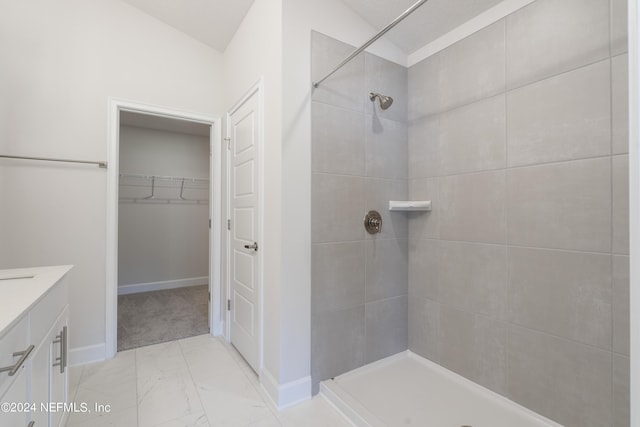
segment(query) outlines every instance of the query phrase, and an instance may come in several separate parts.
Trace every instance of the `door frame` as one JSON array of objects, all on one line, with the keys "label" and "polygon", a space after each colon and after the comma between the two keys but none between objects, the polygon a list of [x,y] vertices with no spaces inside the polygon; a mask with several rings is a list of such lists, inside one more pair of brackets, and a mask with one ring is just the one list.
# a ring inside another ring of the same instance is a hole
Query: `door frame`
[{"label": "door frame", "polygon": [[[231,137],[231,115],[237,111],[248,99],[257,93],[258,99],[258,140],[258,191],[258,225],[259,229],[257,235],[258,241],[261,247],[265,248],[264,241],[264,80],[262,76],[229,110],[226,115],[226,132],[225,136],[226,150],[226,215],[228,220],[232,219],[231,212],[231,198],[232,180],[230,146],[228,142]],[[258,358],[259,376],[263,366],[263,341],[264,321],[263,314],[264,301],[263,294],[264,260],[263,251],[259,250],[257,254],[259,267],[256,287],[258,298],[257,310],[258,322]],[[226,289],[225,298],[229,299],[231,291],[231,231],[227,226],[226,235]],[[231,342],[230,324],[231,325],[230,311],[226,310],[224,331],[227,343]]]},{"label": "door frame", "polygon": [[209,326],[211,335],[218,335],[222,334],[221,295],[221,268],[222,242],[221,237],[222,219],[222,128],[222,117],[196,113],[116,98],[108,98],[108,154],[106,217],[106,291],[105,330],[105,356],[110,359],[117,354],[117,308],[118,286],[117,282],[118,266],[118,200],[120,111],[124,111],[207,124],[211,127],[210,134],[210,192],[209,213],[211,221],[209,232]]}]

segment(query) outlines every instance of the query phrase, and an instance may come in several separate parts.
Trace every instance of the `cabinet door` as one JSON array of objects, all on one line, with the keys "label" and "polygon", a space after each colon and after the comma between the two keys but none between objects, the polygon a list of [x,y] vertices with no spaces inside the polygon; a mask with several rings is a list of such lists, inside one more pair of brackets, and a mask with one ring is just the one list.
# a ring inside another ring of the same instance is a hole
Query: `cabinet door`
[{"label": "cabinet door", "polygon": [[[27,376],[25,370],[22,370],[18,376],[8,389],[5,395],[0,398],[0,402],[12,404],[24,404],[28,402],[27,395]],[[0,425],[3,427],[23,427],[27,426],[30,413],[22,411],[17,411],[15,412],[0,412]],[[17,407],[14,409],[23,409]]]},{"label": "cabinet door", "polygon": [[[68,374],[68,365],[67,361],[68,347],[67,311],[66,308],[59,318],[53,330],[51,342],[51,357],[49,365],[50,377],[50,402],[68,402],[67,396]],[[50,427],[56,427],[63,426],[66,419],[67,413],[63,411],[50,412]]]},{"label": "cabinet door", "polygon": [[32,355],[31,364],[31,401],[36,405],[36,410],[31,415],[31,420],[35,422],[34,426],[48,426],[48,413],[45,409],[49,401],[49,373],[50,347],[48,344],[48,339],[45,339],[36,349]]},{"label": "cabinet door", "polygon": [[35,426],[50,427],[60,427],[66,418],[65,408],[57,405],[67,402],[67,369],[66,365],[67,343],[66,335],[67,317],[66,308],[58,318],[34,353],[31,364],[31,399],[35,404],[38,410],[32,414],[31,420],[35,422]]}]

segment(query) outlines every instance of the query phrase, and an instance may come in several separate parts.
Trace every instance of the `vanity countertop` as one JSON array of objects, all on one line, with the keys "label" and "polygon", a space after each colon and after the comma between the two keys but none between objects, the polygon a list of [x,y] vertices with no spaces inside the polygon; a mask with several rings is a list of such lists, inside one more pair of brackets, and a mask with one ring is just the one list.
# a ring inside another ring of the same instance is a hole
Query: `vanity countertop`
[{"label": "vanity countertop", "polygon": [[72,267],[70,264],[65,266],[56,266],[10,269],[0,270],[0,338],[22,317],[22,315],[26,312],[38,302]]}]

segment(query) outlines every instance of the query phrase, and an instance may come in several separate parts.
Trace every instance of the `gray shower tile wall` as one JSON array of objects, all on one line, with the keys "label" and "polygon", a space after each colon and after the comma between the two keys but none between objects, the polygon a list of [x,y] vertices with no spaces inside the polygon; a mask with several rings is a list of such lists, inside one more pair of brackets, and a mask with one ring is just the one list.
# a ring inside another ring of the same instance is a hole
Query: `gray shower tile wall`
[{"label": "gray shower tile wall", "polygon": [[611,157],[600,157],[596,158],[508,169],[507,210],[509,243],[513,245],[599,252],[610,252],[612,239],[611,232]]},{"label": "gray shower tile wall", "polygon": [[613,427],[628,427],[630,418],[630,390],[629,386],[630,368],[630,358],[614,354],[613,359],[613,410],[614,412]]},{"label": "gray shower tile wall", "polygon": [[493,318],[452,308],[440,304],[438,337],[439,363],[446,368],[458,373],[496,392],[504,394],[507,389],[507,325]]},{"label": "gray shower tile wall", "polygon": [[439,73],[440,67],[440,55],[434,55],[409,68],[408,73],[408,94],[410,94],[408,101],[408,119],[412,122],[429,116],[441,110]]},{"label": "gray shower tile wall", "polygon": [[558,336],[567,338],[606,350],[611,350],[612,306],[612,260],[610,255],[580,252],[558,251],[512,247],[509,251],[509,321],[514,324]]},{"label": "gray shower tile wall", "polygon": [[630,296],[629,281],[629,256],[621,256],[613,255],[613,299],[612,303],[613,307],[613,351],[621,355],[629,357],[630,351],[630,330],[629,321],[630,309],[629,300]]},{"label": "gray shower tile wall", "polygon": [[[416,239],[439,238],[440,229],[439,228],[439,208],[431,211],[428,215],[420,212],[410,213],[408,216],[409,235],[411,239]],[[439,206],[440,199],[438,193],[439,182],[438,178],[425,178],[421,179],[413,179],[409,180],[409,193],[414,200],[430,200],[434,206]]]},{"label": "gray shower tile wall", "polygon": [[365,101],[365,112],[382,118],[406,123],[408,104],[407,100],[408,86],[408,74],[406,68],[371,54],[365,54],[364,58],[365,62],[365,91],[369,92],[380,93],[387,96],[391,96],[394,100],[393,108],[382,110],[376,108],[375,104]]},{"label": "gray shower tile wall", "polygon": [[504,39],[504,21],[500,21],[455,44],[439,54],[438,81],[440,110],[445,111],[457,107],[504,92],[505,82],[505,75],[504,58],[505,54]]},{"label": "gray shower tile wall", "polygon": [[573,341],[515,326],[509,326],[508,368],[508,397],[526,406],[534,411],[553,419],[565,426],[595,427],[612,425],[612,353]]},{"label": "gray shower tile wall", "polygon": [[628,107],[628,54],[622,54],[612,58],[612,80],[613,78],[612,91],[612,154],[623,154],[628,153],[628,116],[629,112]]},{"label": "gray shower tile wall", "polygon": [[409,349],[414,352],[437,363],[439,362],[438,333],[439,329],[439,305],[435,300],[417,297],[410,292],[408,308],[409,311],[408,322],[409,331],[408,340]]},{"label": "gray shower tile wall", "polygon": [[[506,99],[504,94],[486,99],[443,113],[440,118],[439,144],[440,174],[447,175],[504,168],[506,163],[505,135],[505,117]],[[465,122],[465,127],[459,124]]]},{"label": "gray shower tile wall", "polygon": [[440,239],[489,243],[506,243],[505,198],[506,175],[504,170],[493,171],[458,175],[444,176],[439,179],[439,215]]},{"label": "gray shower tile wall", "polygon": [[312,130],[312,140],[318,142],[312,145],[312,172],[360,176],[364,176],[365,168],[365,161],[364,157],[365,147],[364,126],[353,126],[354,122],[361,120],[362,116],[361,112],[351,110],[318,102],[313,104],[312,113],[312,123],[328,123],[330,126],[315,126]]},{"label": "gray shower tile wall", "polygon": [[538,0],[506,18],[506,53],[507,87],[511,89],[550,77],[608,58],[610,54],[610,23],[610,0]]},{"label": "gray shower tile wall", "polygon": [[628,156],[626,6],[625,0],[538,0],[494,24],[409,68],[408,198],[433,200],[433,213],[409,215],[408,285],[409,307],[409,349],[566,426],[629,426],[629,279]]},{"label": "gray shower tile wall", "polygon": [[445,305],[467,311],[499,319],[505,319],[507,303],[507,272],[505,266],[507,262],[507,252],[505,246],[461,242],[444,241],[440,242],[439,265],[438,297],[440,302]]},{"label": "gray shower tile wall", "polygon": [[362,226],[362,217],[365,207],[365,177],[360,177],[318,173],[314,173],[312,181],[312,242],[319,243],[351,241],[364,239],[365,232]]},{"label": "gray shower tile wall", "polygon": [[622,54],[627,52],[628,48],[627,35],[628,16],[627,5],[627,0],[611,0],[611,55],[613,56]]},{"label": "gray shower tile wall", "polygon": [[629,254],[629,155],[612,156],[612,178],[613,182],[612,193],[612,199],[613,243],[613,253],[620,254]]},{"label": "gray shower tile wall", "polygon": [[[407,126],[405,122],[399,122],[379,117],[377,114],[371,115],[365,115],[365,128],[366,148],[365,161],[366,176],[370,177],[392,179],[407,179],[408,169],[408,161],[407,150],[408,145]],[[395,107],[395,103],[389,109]]]},{"label": "gray shower tile wall", "polygon": [[546,163],[558,161],[609,155],[611,151],[611,118],[610,103],[611,91],[610,62],[609,59],[531,84],[510,92],[507,96],[508,133],[508,163],[509,167]]},{"label": "gray shower tile wall", "polygon": [[[419,178],[434,177],[440,175],[440,158],[439,154],[440,146],[437,144],[425,144],[424,140],[435,140],[438,136],[440,123],[438,116],[425,116],[425,117],[411,121],[411,125],[408,130],[408,149],[412,153],[408,160],[408,166],[409,178],[415,179]],[[412,94],[411,98],[416,97]]]},{"label": "gray shower tile wall", "polygon": [[[408,192],[407,68],[365,53],[312,92],[312,165],[311,332],[313,393],[318,393],[319,381],[336,376],[370,362],[408,349],[408,221],[405,213],[388,211],[388,200],[406,200]],[[312,35],[312,78],[317,79],[336,65],[355,48],[314,31]],[[368,210],[379,210],[383,220],[382,233],[372,236],[365,232],[362,219]],[[369,91],[393,97],[393,104],[388,110],[381,110],[378,103],[369,101]]]},{"label": "gray shower tile wall", "polygon": [[[364,90],[364,56],[359,55],[339,70],[332,76],[315,89],[313,95],[313,100],[319,102],[356,111],[363,112],[366,98],[362,96]],[[355,49],[352,46],[314,32],[312,38],[311,79],[315,82],[328,73]]]},{"label": "gray shower tile wall", "polygon": [[392,239],[382,239],[378,240],[370,240],[366,242],[366,272],[365,301],[368,303],[401,296],[406,296],[408,292],[408,244],[406,240]]},{"label": "gray shower tile wall", "polygon": [[[317,313],[322,313],[355,307],[363,304],[365,297],[365,264],[366,250],[364,241],[321,244],[314,245],[311,263],[311,281],[317,285],[312,288],[312,298]],[[325,268],[326,264],[331,264],[331,268]]]},{"label": "gray shower tile wall", "polygon": [[397,353],[408,347],[407,325],[408,321],[408,298],[406,294],[398,297],[375,301],[365,305],[365,326],[366,330],[365,347],[365,363],[370,363]]}]

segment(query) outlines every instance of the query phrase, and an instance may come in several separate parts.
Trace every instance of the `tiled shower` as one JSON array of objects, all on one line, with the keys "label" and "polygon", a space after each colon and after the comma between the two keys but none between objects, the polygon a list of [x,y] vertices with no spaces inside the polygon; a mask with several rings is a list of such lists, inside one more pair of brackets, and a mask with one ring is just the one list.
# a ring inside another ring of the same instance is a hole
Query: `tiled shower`
[{"label": "tiled shower", "polygon": [[[408,344],[408,218],[404,212],[388,212],[388,200],[406,200],[408,188],[407,68],[367,53],[357,57],[343,69],[334,81],[329,80],[315,91],[312,109],[312,375],[316,392],[318,381],[405,350]],[[353,48],[318,33],[312,35],[313,50],[312,69],[322,73],[328,64],[336,63],[350,52]],[[365,232],[363,225],[364,212],[376,209],[382,216],[383,225],[380,233],[372,236]],[[394,100],[392,107],[382,112],[369,100],[367,88],[392,96]]]},{"label": "tiled shower", "polygon": [[[622,0],[538,0],[407,69],[368,53],[359,56],[312,93],[312,376],[316,393],[319,381],[408,349],[566,426],[629,426],[628,198],[626,1]],[[353,47],[315,32],[312,38],[312,78],[320,76],[351,52]],[[388,212],[388,200],[432,200],[432,212]],[[382,233],[372,236],[363,231],[363,215],[373,208],[383,215]],[[393,96],[394,104],[386,111],[368,99],[369,91]]]}]

